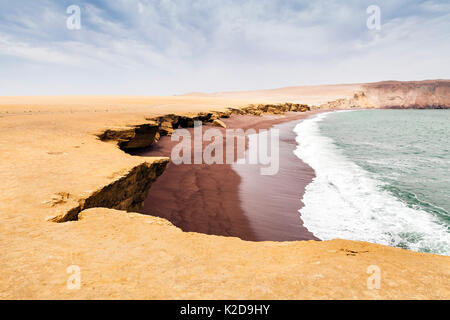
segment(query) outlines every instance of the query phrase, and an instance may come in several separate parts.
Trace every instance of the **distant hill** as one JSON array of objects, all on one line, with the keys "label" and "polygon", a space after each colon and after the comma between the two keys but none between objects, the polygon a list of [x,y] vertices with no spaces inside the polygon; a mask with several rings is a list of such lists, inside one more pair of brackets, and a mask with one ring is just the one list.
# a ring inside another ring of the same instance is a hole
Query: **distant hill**
[{"label": "distant hill", "polygon": [[293,86],[274,89],[211,93],[211,94],[196,92],[180,95],[183,96],[216,97],[239,99],[273,101],[271,102],[285,102],[304,103],[312,105],[335,108],[360,107],[389,108],[450,108],[450,80],[397,81],[393,80],[372,83],[325,85],[303,86]]}]

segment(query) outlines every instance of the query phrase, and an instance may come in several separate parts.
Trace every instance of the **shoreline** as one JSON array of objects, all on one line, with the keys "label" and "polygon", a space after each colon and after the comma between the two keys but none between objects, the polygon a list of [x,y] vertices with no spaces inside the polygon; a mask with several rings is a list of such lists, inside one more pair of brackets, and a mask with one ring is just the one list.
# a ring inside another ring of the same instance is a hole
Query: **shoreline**
[{"label": "shoreline", "polygon": [[[244,115],[238,115],[222,120],[229,129],[268,129],[274,127],[280,130],[280,170],[274,176],[263,176],[259,174],[260,165],[242,164],[237,165],[223,164],[187,164],[175,165],[170,162],[164,172],[153,185],[145,201],[141,213],[165,218],[184,231],[215,235],[236,237],[249,241],[275,241],[320,240],[304,227],[298,211],[303,205],[301,201],[306,187],[314,177],[314,171],[293,154],[297,145],[293,129],[299,121],[318,113],[318,110],[300,113],[290,112],[283,115],[265,115],[261,117]],[[178,142],[171,142],[170,137],[164,136],[154,146],[132,153],[141,156],[170,156],[171,148]],[[187,129],[192,133],[193,128]],[[219,128],[224,133],[225,129]]]},{"label": "shoreline", "polygon": [[297,147],[296,134],[293,130],[298,123],[314,115],[315,113],[296,119],[275,124],[271,127],[280,131],[279,151],[279,171],[273,175],[261,175],[259,171],[262,165],[238,164],[232,165],[233,169],[240,175],[241,179],[239,190],[242,208],[249,220],[254,231],[256,241],[286,241],[309,240],[321,240],[305,227],[299,211],[304,205],[302,201],[306,188],[313,180],[315,176],[314,170],[293,153]]}]

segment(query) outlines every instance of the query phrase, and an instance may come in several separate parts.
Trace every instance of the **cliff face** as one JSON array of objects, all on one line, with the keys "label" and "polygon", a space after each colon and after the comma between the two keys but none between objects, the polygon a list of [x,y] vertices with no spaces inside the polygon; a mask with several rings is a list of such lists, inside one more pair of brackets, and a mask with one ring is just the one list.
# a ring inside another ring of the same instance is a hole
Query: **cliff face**
[{"label": "cliff face", "polygon": [[363,85],[364,92],[369,102],[376,108],[450,108],[450,80],[431,80],[427,81],[414,81],[408,82],[388,81]]},{"label": "cliff face", "polygon": [[[82,211],[91,208],[98,207],[102,207],[128,211],[139,211],[142,207],[143,203],[152,184],[163,172],[169,161],[169,158],[155,158],[149,162],[145,162],[133,168],[121,177],[84,198],[78,199],[78,205],[56,217],[49,219],[55,222],[65,222],[78,219],[78,214]],[[56,201],[52,201],[54,205],[67,202],[71,194],[60,194]]]}]

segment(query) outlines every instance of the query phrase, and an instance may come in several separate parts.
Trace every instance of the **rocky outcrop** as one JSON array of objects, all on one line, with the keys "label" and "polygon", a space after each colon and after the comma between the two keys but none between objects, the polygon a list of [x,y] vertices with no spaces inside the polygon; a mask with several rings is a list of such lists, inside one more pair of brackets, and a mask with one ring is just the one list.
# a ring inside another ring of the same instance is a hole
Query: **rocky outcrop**
[{"label": "rocky outcrop", "polygon": [[310,106],[304,104],[286,103],[282,104],[268,104],[250,105],[241,109],[247,114],[260,115],[264,113],[273,114],[281,114],[287,112],[305,112],[310,110]]},{"label": "rocky outcrop", "polygon": [[[55,222],[64,222],[78,219],[78,214],[83,210],[96,207],[101,207],[120,210],[131,211],[138,211],[140,210],[152,184],[163,172],[169,161],[169,158],[160,158],[150,162],[145,162],[140,165],[135,167],[120,178],[96,191],[87,197],[83,199],[78,200],[78,205],[58,216],[49,219]],[[64,200],[56,199],[59,203]]]},{"label": "rocky outcrop", "polygon": [[[359,92],[355,92],[352,98],[348,99],[343,98],[328,102],[319,106],[318,109],[341,109],[364,108],[374,108],[373,104],[371,103],[364,92],[358,91]],[[315,109],[317,108],[312,108]]]},{"label": "rocky outcrop", "polygon": [[200,112],[190,117],[181,115],[171,114],[156,117],[146,118],[148,123],[135,126],[126,127],[110,128],[98,134],[99,139],[103,141],[117,141],[119,147],[125,151],[142,148],[149,147],[159,140],[161,136],[171,135],[176,128],[186,128],[194,126],[194,121],[200,121],[203,123],[210,123],[224,127],[224,123],[218,119],[223,118],[229,118],[234,115],[251,115],[260,116],[264,114],[282,114],[286,112],[305,112],[311,109],[308,105],[291,103],[285,103],[283,104],[268,104],[250,105],[239,108],[228,108],[224,111]]},{"label": "rocky outcrop", "polygon": [[160,124],[154,121],[149,122],[141,125],[131,127],[107,129],[107,130],[99,134],[98,137],[103,141],[108,141],[113,140],[118,142],[118,146],[123,150],[128,149],[135,149],[147,147],[159,140],[160,136]]}]

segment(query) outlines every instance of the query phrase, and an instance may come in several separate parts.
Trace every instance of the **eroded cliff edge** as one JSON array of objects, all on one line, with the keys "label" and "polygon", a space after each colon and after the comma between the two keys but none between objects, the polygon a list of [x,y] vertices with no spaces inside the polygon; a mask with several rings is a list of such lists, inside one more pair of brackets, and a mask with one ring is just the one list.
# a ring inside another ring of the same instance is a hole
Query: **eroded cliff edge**
[{"label": "eroded cliff edge", "polygon": [[[114,181],[89,195],[85,198],[78,199],[78,205],[68,210],[57,216],[50,218],[49,221],[60,222],[66,222],[78,219],[78,214],[82,211],[90,208],[99,207],[129,211],[139,211],[142,207],[144,201],[152,184],[163,172],[170,159],[165,158],[155,159],[149,162],[145,162],[133,168],[119,177]],[[52,206],[56,206],[67,201],[70,197],[70,193],[59,193],[52,197]]]}]

